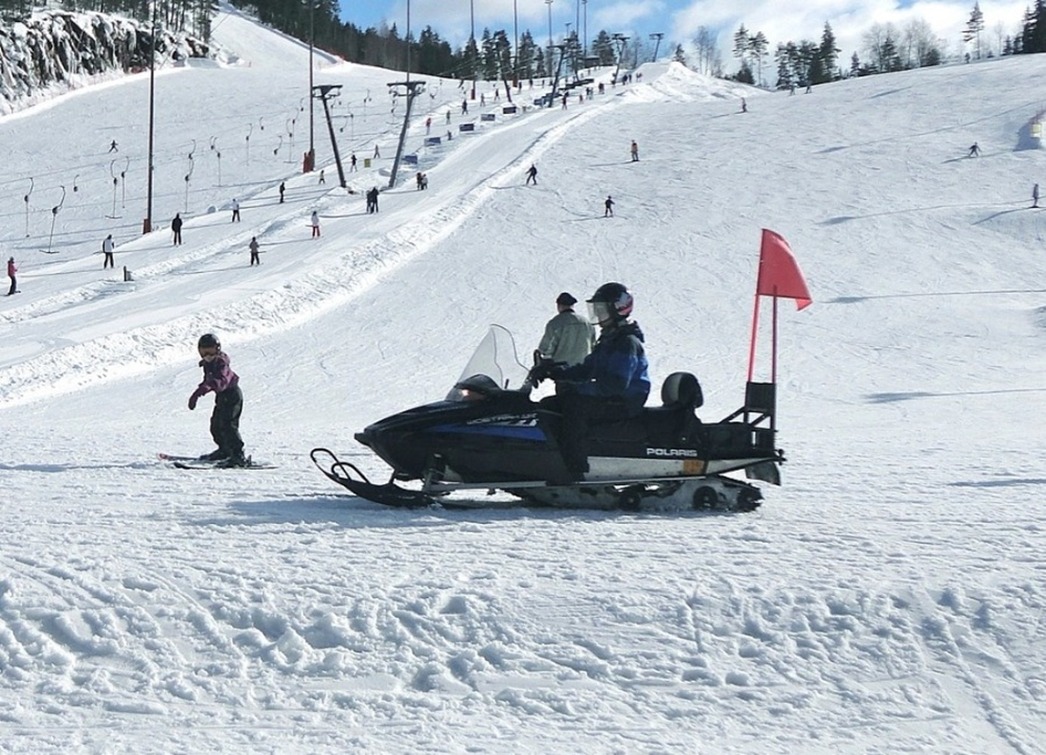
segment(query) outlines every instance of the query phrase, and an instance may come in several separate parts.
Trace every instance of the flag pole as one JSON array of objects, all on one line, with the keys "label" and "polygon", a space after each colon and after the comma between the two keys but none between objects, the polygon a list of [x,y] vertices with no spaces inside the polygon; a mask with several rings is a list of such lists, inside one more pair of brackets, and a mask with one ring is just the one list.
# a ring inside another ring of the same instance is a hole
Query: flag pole
[{"label": "flag pole", "polygon": [[[758,326],[759,304],[760,295],[757,288],[754,299],[754,306],[752,322],[747,382],[751,382],[753,377],[756,340]],[[762,259],[759,264],[762,265]]]},{"label": "flag pole", "polygon": [[777,371],[778,331],[778,304],[777,285],[774,286],[772,320],[772,354],[771,361],[771,383],[776,384]]}]

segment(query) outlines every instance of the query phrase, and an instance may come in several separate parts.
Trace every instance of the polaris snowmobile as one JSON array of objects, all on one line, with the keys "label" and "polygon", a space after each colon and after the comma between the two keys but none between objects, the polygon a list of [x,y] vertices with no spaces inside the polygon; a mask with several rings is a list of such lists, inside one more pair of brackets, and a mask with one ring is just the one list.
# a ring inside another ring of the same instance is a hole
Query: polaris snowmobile
[{"label": "polaris snowmobile", "polygon": [[[783,451],[775,448],[775,384],[747,382],[744,406],[716,423],[703,423],[695,412],[704,402],[699,381],[691,373],[677,372],[666,377],[661,390],[661,406],[644,408],[639,418],[592,424],[587,444],[589,471],[568,485],[554,482],[569,477],[557,439],[561,415],[531,398],[535,380],[517,358],[512,335],[497,324],[490,329],[446,399],[400,412],[368,426],[354,436],[393,468],[388,483],[373,484],[355,464],[340,460],[326,448],[312,449],[311,459],[326,476],[362,498],[390,506],[417,507],[439,504],[446,508],[474,508],[489,505],[478,501],[459,501],[447,496],[460,491],[505,491],[528,505],[574,508],[666,511],[683,509],[749,511],[759,506],[763,496],[755,486],[726,474],[742,470],[748,478],[780,485],[778,464],[784,461]],[[406,488],[397,482],[419,481],[421,486]]]}]

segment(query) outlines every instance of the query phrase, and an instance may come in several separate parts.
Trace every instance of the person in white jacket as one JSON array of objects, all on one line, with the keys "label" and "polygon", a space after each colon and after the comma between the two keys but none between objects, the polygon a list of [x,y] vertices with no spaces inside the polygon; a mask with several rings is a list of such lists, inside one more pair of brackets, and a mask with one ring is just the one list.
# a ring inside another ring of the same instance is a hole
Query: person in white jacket
[{"label": "person in white jacket", "polygon": [[114,267],[114,242],[111,233],[103,240],[102,249],[104,255],[103,264],[103,269]]},{"label": "person in white jacket", "polygon": [[578,300],[568,292],[561,292],[556,300],[558,314],[547,323],[544,334],[537,348],[541,358],[569,366],[581,363],[591,351],[595,340],[595,329],[587,318],[574,312],[573,306]]}]

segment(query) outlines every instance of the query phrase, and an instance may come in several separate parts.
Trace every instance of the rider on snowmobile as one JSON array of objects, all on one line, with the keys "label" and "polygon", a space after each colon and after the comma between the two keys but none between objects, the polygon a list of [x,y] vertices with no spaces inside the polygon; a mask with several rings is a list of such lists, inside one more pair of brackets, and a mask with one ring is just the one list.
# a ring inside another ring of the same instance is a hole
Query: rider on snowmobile
[{"label": "rider on snowmobile", "polygon": [[558,383],[568,383],[573,389],[541,402],[563,414],[560,441],[565,464],[573,479],[579,479],[589,469],[585,447],[590,422],[625,419],[639,415],[649,393],[650,383],[642,333],[638,325],[628,320],[635,301],[624,285],[612,282],[601,285],[587,302],[592,320],[599,324],[602,332],[591,353],[579,364],[568,367],[543,362],[535,367],[532,376],[537,381],[549,376]]}]

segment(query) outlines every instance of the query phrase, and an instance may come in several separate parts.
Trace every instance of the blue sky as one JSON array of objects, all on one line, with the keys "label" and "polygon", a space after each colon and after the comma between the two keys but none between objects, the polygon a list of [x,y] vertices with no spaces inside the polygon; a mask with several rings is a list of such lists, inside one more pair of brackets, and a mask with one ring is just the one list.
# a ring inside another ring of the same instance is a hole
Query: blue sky
[{"label": "blue sky", "polygon": [[[602,29],[628,34],[648,41],[649,33],[662,32],[666,35],[661,50],[669,49],[669,42],[688,42],[702,25],[717,33],[724,64],[731,68],[732,35],[742,23],[752,32],[762,31],[773,48],[781,41],[819,40],[825,21],[831,24],[844,59],[863,48],[861,36],[875,24],[892,23],[900,29],[914,19],[925,20],[945,44],[947,54],[960,54],[964,49],[961,35],[973,5],[973,0],[755,0],[742,4],[734,0],[622,0],[553,0],[551,8],[542,0],[443,0],[410,0],[411,28],[417,30],[429,24],[456,48],[468,39],[470,28],[470,9],[474,10],[476,36],[480,36],[484,28],[504,28],[512,34],[514,8],[517,14],[519,32],[529,29],[538,40],[548,40],[550,9],[552,37],[559,38],[580,23],[584,33],[586,15],[589,40]],[[406,29],[407,0],[342,0],[342,18],[363,27],[376,26],[384,21]],[[979,2],[984,16],[986,41],[995,49],[1001,36],[1016,33],[1028,0],[1003,0],[999,2]]]}]

